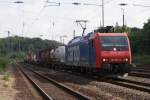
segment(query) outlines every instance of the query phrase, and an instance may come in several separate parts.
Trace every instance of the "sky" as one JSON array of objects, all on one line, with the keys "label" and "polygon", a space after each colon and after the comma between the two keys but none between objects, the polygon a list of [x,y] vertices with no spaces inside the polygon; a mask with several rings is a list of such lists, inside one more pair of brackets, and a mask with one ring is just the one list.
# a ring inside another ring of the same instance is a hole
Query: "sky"
[{"label": "sky", "polygon": [[[57,2],[55,3],[48,3],[46,2],[47,0],[0,0],[0,38],[6,37],[8,36],[7,32],[10,31],[10,36],[14,36],[15,35],[28,37],[33,38],[35,37],[39,37],[43,39],[55,40],[60,41],[60,37],[63,36],[67,36],[63,39],[65,39],[65,43],[66,43],[73,38],[73,31],[74,29],[76,33],[76,37],[82,35],[82,30],[79,24],[78,25],[74,22],[77,20],[88,20],[87,25],[86,33],[93,31],[93,30],[101,25],[102,25],[102,10],[100,5],[102,0],[48,0],[50,2]],[[148,6],[150,6],[150,0],[104,0],[104,18],[105,26],[111,25],[115,26],[117,22],[121,27],[122,23],[122,18],[123,12],[122,8],[124,9],[125,17],[125,24],[130,27],[135,27],[142,28],[144,24],[150,17],[150,7],[146,7],[134,6],[134,4],[138,4]],[[120,3],[124,3],[128,4],[127,6],[123,7],[119,6]],[[12,3],[16,1],[22,1],[25,3],[20,4],[14,3]],[[75,5],[71,4],[74,2],[78,2],[82,4],[80,5]],[[84,3],[93,4],[95,5],[83,5]],[[59,7],[57,3],[61,3]]]}]

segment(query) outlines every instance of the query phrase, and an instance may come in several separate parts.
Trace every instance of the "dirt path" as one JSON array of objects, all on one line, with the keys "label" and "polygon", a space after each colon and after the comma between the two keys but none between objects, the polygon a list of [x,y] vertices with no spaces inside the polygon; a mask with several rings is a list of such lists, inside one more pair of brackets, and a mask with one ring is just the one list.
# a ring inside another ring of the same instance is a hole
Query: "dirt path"
[{"label": "dirt path", "polygon": [[[0,74],[0,100],[41,100],[41,99],[36,92],[37,91],[34,91],[27,81],[25,81],[24,77],[17,71],[14,64],[10,65],[8,65],[5,73],[4,73]],[[6,80],[4,80],[4,76],[7,74],[4,74],[7,72],[9,74],[10,80],[9,82],[6,82]]]},{"label": "dirt path", "polygon": [[12,74],[12,71],[10,70],[10,66],[7,66],[7,70],[6,68],[7,72],[8,73],[9,73],[11,77],[10,76],[10,81],[8,82],[5,80],[4,79],[5,73],[0,73],[0,100],[15,100],[15,95],[16,95],[18,91],[17,90],[13,88],[14,84],[15,84],[14,77]]}]

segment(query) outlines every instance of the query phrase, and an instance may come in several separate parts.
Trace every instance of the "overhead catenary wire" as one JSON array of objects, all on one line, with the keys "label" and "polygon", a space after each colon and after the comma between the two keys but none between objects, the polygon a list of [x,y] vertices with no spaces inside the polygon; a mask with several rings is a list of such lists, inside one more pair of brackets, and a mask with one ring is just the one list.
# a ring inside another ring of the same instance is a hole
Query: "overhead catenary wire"
[{"label": "overhead catenary wire", "polygon": [[[49,17],[54,18],[64,20],[75,20],[75,19],[63,17],[55,16],[51,16]],[[112,2],[113,1],[115,0],[109,0],[107,1],[103,4],[108,4]],[[39,20],[39,17],[38,15],[38,18],[36,18],[34,23]],[[39,14],[40,16],[42,12],[41,10],[41,13]],[[44,8],[44,7],[43,6],[43,8]],[[88,12],[88,14],[89,14],[89,13]]]},{"label": "overhead catenary wire", "polygon": [[133,4],[133,6],[144,7],[150,7],[150,5],[145,5],[137,4]]},{"label": "overhead catenary wire", "polygon": [[[50,18],[54,18],[64,20],[70,20],[75,21],[76,19],[64,17],[54,16],[50,16]],[[31,24],[33,24],[39,20],[39,16],[37,19],[36,17],[34,23]],[[43,10],[45,7],[46,6],[43,6]],[[91,10],[90,12],[92,12]],[[94,10],[95,10],[95,9],[94,8]],[[42,11],[41,10],[41,12],[42,12]],[[89,14],[89,13],[88,12],[88,14]],[[86,13],[86,15],[87,15],[87,14]]]},{"label": "overhead catenary wire", "polygon": [[[140,11],[140,13],[145,13],[146,12],[149,11],[150,5],[144,5],[144,4],[132,4],[132,6],[136,7],[145,8],[144,10]],[[146,9],[147,8],[147,9]]]},{"label": "overhead catenary wire", "polygon": [[106,5],[109,4],[114,1],[116,0],[109,0],[103,3]]},{"label": "overhead catenary wire", "polygon": [[[60,4],[58,5],[63,4],[73,4],[70,2],[51,2],[47,0],[45,4],[41,10],[40,11],[38,15],[38,17],[36,17],[32,23],[32,25],[37,21],[39,20],[39,17],[44,10],[44,8],[48,7],[47,3],[48,4],[49,3],[56,4]],[[75,19],[63,17],[59,16],[61,17],[55,16],[51,16],[49,17],[58,19],[67,20],[77,20]],[[115,0],[110,0],[106,2],[103,4],[108,4],[112,2],[113,1]],[[83,3],[84,5],[88,5],[88,3]],[[96,4],[98,6],[102,6],[100,4]],[[85,14],[88,15],[90,13]],[[95,5],[94,2],[93,5]],[[92,9],[91,13],[93,11]],[[51,5],[50,4],[50,6],[51,6]],[[95,10],[95,9],[94,8],[94,10]]]},{"label": "overhead catenary wire", "polygon": [[[57,6],[57,5],[60,6],[60,3],[58,2],[51,2],[47,0],[46,2],[45,0],[45,3],[39,13],[38,15],[37,13],[37,16],[33,21],[31,24],[32,25],[37,21],[40,19],[41,18],[39,18],[41,14],[44,10],[46,7],[51,6]],[[48,5],[48,4],[52,4],[53,5]],[[56,5],[54,5],[55,3]]]},{"label": "overhead catenary wire", "polygon": [[44,10],[45,9],[45,5],[44,5],[37,15],[37,17],[33,20],[32,24],[34,24],[38,19],[39,21],[39,18],[41,14]]},{"label": "overhead catenary wire", "polygon": [[[34,23],[35,25],[35,21],[36,23],[40,18],[40,16],[43,12],[46,7],[47,3],[48,0],[44,3],[44,4],[41,9],[37,15],[37,17],[35,17],[35,20],[34,18],[32,22],[31,25],[32,27]],[[31,27],[30,28],[31,30]],[[29,31],[29,30],[28,29],[28,31]]]}]

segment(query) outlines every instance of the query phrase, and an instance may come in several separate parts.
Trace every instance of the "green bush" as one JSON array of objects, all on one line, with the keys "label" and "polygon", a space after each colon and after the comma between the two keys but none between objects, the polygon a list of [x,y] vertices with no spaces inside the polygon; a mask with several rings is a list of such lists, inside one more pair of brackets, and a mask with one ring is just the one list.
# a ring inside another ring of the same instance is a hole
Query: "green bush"
[{"label": "green bush", "polygon": [[133,63],[141,65],[142,64],[150,64],[150,55],[146,54],[140,54],[142,55],[137,54],[133,56],[133,60],[132,61]]},{"label": "green bush", "polygon": [[6,81],[10,81],[10,74],[6,72],[4,75],[3,79]]},{"label": "green bush", "polygon": [[9,61],[7,58],[3,57],[3,59],[1,56],[0,61],[0,72],[5,70],[5,68]]}]

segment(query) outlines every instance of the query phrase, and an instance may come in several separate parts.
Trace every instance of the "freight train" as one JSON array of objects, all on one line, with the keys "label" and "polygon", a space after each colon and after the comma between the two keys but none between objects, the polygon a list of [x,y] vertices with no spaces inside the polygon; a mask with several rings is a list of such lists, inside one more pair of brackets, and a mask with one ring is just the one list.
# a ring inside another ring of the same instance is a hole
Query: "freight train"
[{"label": "freight train", "polygon": [[58,47],[59,48],[51,49],[45,49],[40,51],[35,55],[33,56],[36,56],[36,60],[35,57],[28,58],[28,61],[32,62],[36,62],[38,64],[44,64],[51,67],[56,68],[66,68],[72,70],[77,70],[83,72],[103,73],[105,73],[117,75],[123,75],[130,72],[131,68],[132,68],[131,63],[131,51],[129,39],[127,33],[113,33],[106,30],[107,31],[101,30],[96,30],[96,31],[89,33],[88,34],[84,36],[80,36],[76,37],[70,41],[67,45]]}]

